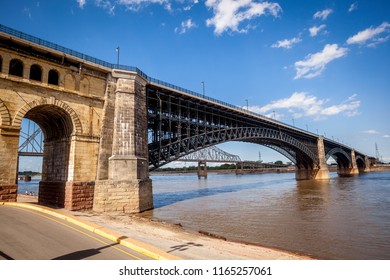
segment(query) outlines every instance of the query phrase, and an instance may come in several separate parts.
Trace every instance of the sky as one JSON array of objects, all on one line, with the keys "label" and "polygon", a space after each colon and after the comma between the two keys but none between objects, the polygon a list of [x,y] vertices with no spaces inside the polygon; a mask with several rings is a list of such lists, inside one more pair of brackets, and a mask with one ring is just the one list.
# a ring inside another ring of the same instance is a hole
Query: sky
[{"label": "sky", "polygon": [[[322,0],[266,1],[244,0],[178,0],[174,1],[158,0],[74,0],[52,1],[2,0],[0,12],[0,23],[7,26],[109,62],[116,63],[118,46],[120,64],[138,67],[149,76],[201,93],[205,90],[206,95],[250,110],[341,142],[371,156],[376,156],[376,145],[382,160],[390,162],[390,0]],[[284,157],[262,146],[251,144],[230,142],[219,145],[225,151],[238,155],[245,160],[259,160],[259,153],[264,162],[280,160],[287,161]]]}]

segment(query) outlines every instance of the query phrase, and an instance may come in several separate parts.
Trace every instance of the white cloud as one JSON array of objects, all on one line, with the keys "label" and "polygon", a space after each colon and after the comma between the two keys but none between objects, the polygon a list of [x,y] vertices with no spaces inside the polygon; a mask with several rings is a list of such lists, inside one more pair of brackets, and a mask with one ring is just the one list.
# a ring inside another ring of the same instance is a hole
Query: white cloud
[{"label": "white cloud", "polygon": [[191,21],[193,20],[189,19],[187,21],[183,21],[180,28],[175,28],[175,32],[181,34],[183,34],[187,32],[188,30],[196,27],[196,24]]},{"label": "white cloud", "polygon": [[355,94],[351,96],[343,102],[337,105],[325,106],[328,101],[329,100],[319,99],[315,96],[311,95],[306,92],[294,92],[290,97],[274,101],[264,106],[251,106],[249,109],[254,112],[271,117],[273,117],[276,113],[279,119],[283,115],[279,112],[274,113],[277,110],[287,110],[295,118],[308,117],[312,117],[316,120],[326,119],[327,117],[340,114],[351,117],[358,114],[358,109],[360,106],[360,101],[356,99],[357,95]]},{"label": "white cloud", "polygon": [[113,1],[107,0],[95,0],[95,2],[96,6],[104,9],[108,11],[107,12],[111,15],[114,15],[115,6],[116,5],[111,2]]},{"label": "white cloud", "polygon": [[78,5],[79,3],[80,8],[84,8],[84,7],[86,4],[86,0],[77,0]]},{"label": "white cloud", "polygon": [[358,9],[358,5],[357,2],[355,2],[351,4],[348,10],[348,12],[351,12]]},{"label": "white cloud", "polygon": [[[114,14],[115,7],[118,5],[119,6],[123,6],[125,9],[133,11],[138,11],[143,8],[149,5],[154,4],[158,4],[164,6],[165,9],[170,10],[171,10],[171,1],[167,0],[93,0],[94,4],[98,7],[102,8],[108,11],[109,14]],[[87,0],[76,0],[80,8],[84,8],[87,2]],[[196,3],[197,3],[197,0],[193,0],[189,2]]]},{"label": "white cloud", "polygon": [[168,0],[118,0],[117,3],[121,5],[124,5],[128,10],[137,11],[144,7],[149,5],[152,4],[157,4],[164,5],[165,8],[169,10],[171,9],[171,5]]},{"label": "white cloud", "polygon": [[387,135],[387,134],[382,137],[384,138],[390,138],[390,135]]},{"label": "white cloud", "polygon": [[296,74],[294,79],[305,78],[312,78],[320,75],[325,68],[327,64],[336,59],[342,57],[346,55],[349,49],[340,47],[336,44],[327,44],[321,52],[310,54],[306,56],[305,60],[295,62]]},{"label": "white cloud", "polygon": [[184,11],[190,11],[193,7],[195,5],[199,3],[199,1],[197,0],[192,0],[188,5],[183,8]]},{"label": "white cloud", "polygon": [[326,9],[322,11],[317,11],[313,16],[313,18],[318,19],[316,18],[323,20],[327,19],[327,17],[334,11],[331,9]]},{"label": "white cloud", "polygon": [[214,15],[206,21],[207,26],[214,26],[214,34],[220,35],[225,32],[228,31],[243,33],[247,32],[251,26],[241,27],[242,23],[253,19],[260,16],[270,14],[277,17],[282,10],[279,4],[270,2],[261,2],[259,3],[253,0],[206,0],[205,3],[206,7],[213,10]]},{"label": "white cloud", "polygon": [[317,36],[320,31],[325,28],[327,27],[325,26],[327,25],[323,24],[319,26],[314,26],[309,29],[310,35],[312,37],[313,37]]},{"label": "white cloud", "polygon": [[270,47],[274,48],[283,48],[290,49],[293,45],[302,41],[299,37],[295,37],[291,39],[287,39],[281,40],[277,42]]},{"label": "white cloud", "polygon": [[348,38],[347,40],[347,44],[351,45],[352,44],[357,44],[362,45],[367,44],[367,46],[374,46],[382,42],[383,42],[387,41],[390,37],[390,24],[387,22],[383,22],[381,25],[375,28],[371,27],[359,32],[355,35]]},{"label": "white cloud", "polygon": [[363,133],[368,134],[374,135],[379,134],[380,134],[380,132],[372,129],[364,131],[363,132]]}]

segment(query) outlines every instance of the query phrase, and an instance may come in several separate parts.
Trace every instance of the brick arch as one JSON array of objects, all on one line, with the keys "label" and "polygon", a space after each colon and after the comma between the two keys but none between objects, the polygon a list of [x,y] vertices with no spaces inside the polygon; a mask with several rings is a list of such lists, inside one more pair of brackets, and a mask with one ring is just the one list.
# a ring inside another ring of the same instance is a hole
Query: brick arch
[{"label": "brick arch", "polygon": [[19,110],[14,118],[13,123],[14,126],[21,126],[22,120],[25,116],[27,112],[36,107],[44,105],[52,105],[57,106],[62,109],[69,114],[73,124],[74,132],[77,136],[78,135],[82,134],[82,127],[81,122],[77,114],[70,106],[63,102],[54,98],[55,97],[50,97],[52,98],[43,98],[34,100],[30,102],[25,105]]},{"label": "brick arch", "polygon": [[3,125],[9,125],[11,124],[11,120],[9,111],[7,107],[1,99],[0,100],[0,124]]}]

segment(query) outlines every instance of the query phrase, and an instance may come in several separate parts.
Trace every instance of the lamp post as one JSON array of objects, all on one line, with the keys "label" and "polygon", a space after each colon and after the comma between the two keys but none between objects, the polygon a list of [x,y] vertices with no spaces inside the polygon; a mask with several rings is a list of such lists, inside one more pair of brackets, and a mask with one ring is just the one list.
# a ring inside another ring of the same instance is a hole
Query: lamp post
[{"label": "lamp post", "polygon": [[203,98],[205,97],[205,82],[203,81],[200,83],[202,84]]},{"label": "lamp post", "polygon": [[248,99],[245,99],[246,103],[247,111],[249,111]]},{"label": "lamp post", "polygon": [[120,49],[119,45],[116,49],[117,55],[117,68],[119,68],[119,63],[120,53]]}]

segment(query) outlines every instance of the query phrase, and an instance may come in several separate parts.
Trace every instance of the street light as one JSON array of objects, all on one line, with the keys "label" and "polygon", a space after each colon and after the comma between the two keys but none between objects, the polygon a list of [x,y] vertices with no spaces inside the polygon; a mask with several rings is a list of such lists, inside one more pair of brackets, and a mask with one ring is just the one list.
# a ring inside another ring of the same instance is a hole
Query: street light
[{"label": "street light", "polygon": [[205,96],[205,85],[204,81],[201,82],[202,86],[203,94],[203,99]]},{"label": "street light", "polygon": [[248,100],[249,99],[245,99],[247,108],[247,111],[249,111]]},{"label": "street light", "polygon": [[119,45],[116,49],[117,55],[117,68],[119,68],[119,61],[120,53],[120,49]]}]

